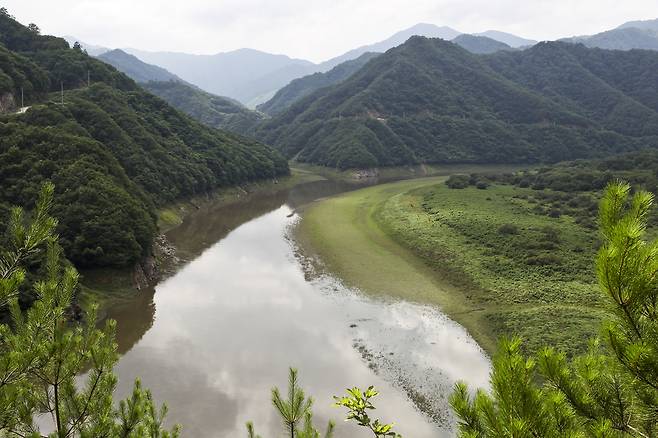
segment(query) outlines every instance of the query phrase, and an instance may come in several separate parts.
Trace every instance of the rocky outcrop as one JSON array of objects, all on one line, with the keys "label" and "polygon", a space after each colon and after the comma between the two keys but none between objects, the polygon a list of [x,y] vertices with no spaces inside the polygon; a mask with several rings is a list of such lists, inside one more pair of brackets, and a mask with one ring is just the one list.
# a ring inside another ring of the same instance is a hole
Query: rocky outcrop
[{"label": "rocky outcrop", "polygon": [[166,276],[175,271],[175,267],[179,264],[180,260],[176,255],[176,249],[168,240],[164,234],[158,235],[153,243],[153,253],[135,265],[133,272],[133,284],[136,289],[140,290],[154,286]]}]

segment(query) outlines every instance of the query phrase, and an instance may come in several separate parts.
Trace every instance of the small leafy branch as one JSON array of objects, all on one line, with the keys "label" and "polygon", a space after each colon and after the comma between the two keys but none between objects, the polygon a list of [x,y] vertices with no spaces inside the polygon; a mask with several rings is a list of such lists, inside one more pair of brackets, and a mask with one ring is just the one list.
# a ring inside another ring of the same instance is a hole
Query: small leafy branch
[{"label": "small leafy branch", "polygon": [[365,427],[371,430],[375,437],[388,437],[403,438],[393,430],[394,423],[386,424],[382,423],[379,419],[372,420],[368,414],[368,410],[375,410],[374,405],[369,401],[380,393],[372,386],[363,391],[356,387],[347,390],[348,397],[334,397],[336,401],[336,406],[348,408],[347,422],[351,420],[356,421],[358,425]]}]

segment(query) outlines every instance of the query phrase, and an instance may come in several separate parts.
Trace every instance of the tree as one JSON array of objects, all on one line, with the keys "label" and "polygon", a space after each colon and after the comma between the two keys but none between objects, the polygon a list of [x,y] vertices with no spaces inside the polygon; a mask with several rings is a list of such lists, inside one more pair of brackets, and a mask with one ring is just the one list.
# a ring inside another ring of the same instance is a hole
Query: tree
[{"label": "tree", "polygon": [[526,358],[520,353],[520,339],[503,340],[493,361],[490,393],[480,390],[472,397],[464,383],[458,383],[450,400],[458,419],[460,436],[467,437],[546,437],[583,436],[614,437],[618,436],[655,437],[658,433],[658,279],[658,240],[650,243],[644,240],[649,212],[653,203],[653,194],[640,190],[630,197],[631,188],[627,183],[613,182],[608,185],[600,205],[599,221],[604,243],[598,254],[596,265],[599,284],[610,305],[611,317],[602,327],[602,341],[594,340],[588,353],[569,361],[563,353],[547,348],[541,351],[536,359]]},{"label": "tree", "polygon": [[[303,390],[299,387],[298,378],[298,371],[294,368],[289,368],[289,379],[287,399],[283,399],[278,388],[272,388],[272,403],[282,420],[287,433],[289,434],[290,438],[319,438],[322,436],[325,438],[332,438],[334,427],[333,421],[328,423],[326,431],[324,435],[320,434],[313,424],[312,408],[313,401],[311,397],[307,398]],[[255,432],[254,427],[252,422],[248,422],[246,425],[249,438],[261,438]],[[303,419],[303,426],[300,425]]]},{"label": "tree", "polygon": [[31,32],[37,35],[41,34],[40,33],[40,29],[36,24],[32,23],[30,23],[29,25],[28,23],[27,29]]},{"label": "tree", "polygon": [[[86,316],[86,325],[70,324],[69,312],[73,298],[78,286],[78,274],[72,266],[63,267],[60,247],[54,234],[57,221],[49,215],[54,189],[53,184],[45,184],[42,189],[30,222],[26,224],[22,208],[13,208],[8,228],[11,244],[0,255],[0,295],[3,306],[8,308],[11,314],[12,324],[0,324],[0,436],[43,436],[33,418],[46,412],[52,419],[52,432],[49,436],[60,438],[71,437],[173,437],[178,435],[178,428],[168,431],[161,426],[167,409],[156,410],[150,392],[142,388],[137,380],[131,397],[115,406],[112,396],[117,380],[112,371],[117,358],[113,321],[108,321],[103,330],[96,329],[95,306]],[[18,304],[17,294],[26,277],[25,264],[42,256],[45,249],[44,277],[31,285],[38,298],[30,309],[23,313]],[[76,383],[76,377],[87,371],[86,385],[79,387]]]},{"label": "tree", "polygon": [[80,43],[77,40],[73,45],[73,49],[77,51],[82,51],[82,47]]}]

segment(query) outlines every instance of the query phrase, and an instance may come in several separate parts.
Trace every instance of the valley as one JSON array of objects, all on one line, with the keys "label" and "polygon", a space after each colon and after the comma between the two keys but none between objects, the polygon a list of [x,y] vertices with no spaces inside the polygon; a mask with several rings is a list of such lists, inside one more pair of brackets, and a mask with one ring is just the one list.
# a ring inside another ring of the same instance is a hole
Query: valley
[{"label": "valley", "polygon": [[264,438],[587,437],[640,438],[658,436],[658,218],[658,19],[642,20],[653,12],[628,3],[610,16],[587,16],[574,6],[545,7],[524,17],[532,1],[507,18],[505,8],[480,21],[490,6],[482,4],[467,14],[454,5],[439,14],[419,4],[412,8],[367,0],[354,4],[208,2],[117,5],[85,11],[82,0],[72,0],[67,15],[8,0],[13,10],[0,6],[0,437],[43,437],[173,438],[205,436]]},{"label": "valley", "polygon": [[[364,294],[341,278],[315,271],[310,256],[294,242],[295,229],[305,223],[306,205],[317,199],[363,188],[362,184],[321,179],[268,193],[258,193],[227,203],[209,204],[186,217],[181,224],[166,233],[185,263],[179,271],[149,291],[109,307],[107,316],[117,320],[119,349],[123,355],[116,368],[120,379],[119,396],[128,394],[130,381],[139,374],[158,399],[168,401],[172,418],[186,423],[186,435],[194,436],[213,429],[227,436],[240,435],[245,421],[257,417],[261,430],[274,434],[279,426],[267,406],[269,386],[283,377],[281,371],[291,364],[300,368],[304,382],[313,388],[318,401],[315,414],[323,422],[336,416],[336,409],[327,404],[336,388],[345,387],[357,380],[371,382],[386,391],[387,401],[380,414],[402,419],[405,432],[412,436],[451,436],[453,419],[445,399],[456,379],[465,379],[476,385],[485,385],[490,360],[464,330],[431,306],[396,299],[396,295]],[[365,437],[348,425],[338,425],[337,432]],[[250,321],[237,337],[233,328]],[[409,281],[430,282],[421,273]],[[412,364],[403,359],[411,355],[419,358]],[[457,365],[469,363],[468,370]],[[197,415],[212,410],[213,415]],[[249,354],[242,348],[250,344]]]}]

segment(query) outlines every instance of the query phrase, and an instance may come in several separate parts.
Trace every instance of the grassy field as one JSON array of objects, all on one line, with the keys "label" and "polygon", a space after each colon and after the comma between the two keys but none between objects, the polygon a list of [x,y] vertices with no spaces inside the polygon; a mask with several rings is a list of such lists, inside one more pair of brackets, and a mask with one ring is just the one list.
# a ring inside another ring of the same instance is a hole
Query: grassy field
[{"label": "grassy field", "polygon": [[426,178],[371,187],[320,202],[306,210],[298,232],[302,245],[320,255],[328,270],[335,273],[347,283],[370,293],[437,305],[452,318],[464,325],[485,350],[492,352],[500,335],[517,334],[526,340],[526,348],[531,353],[546,344],[554,345],[572,354],[585,348],[590,337],[596,334],[602,315],[602,302],[596,286],[593,268],[593,258],[597,244],[597,232],[574,222],[571,216],[551,217],[540,212],[530,189],[499,185],[480,190],[473,187],[458,190],[446,188],[443,178]]}]

